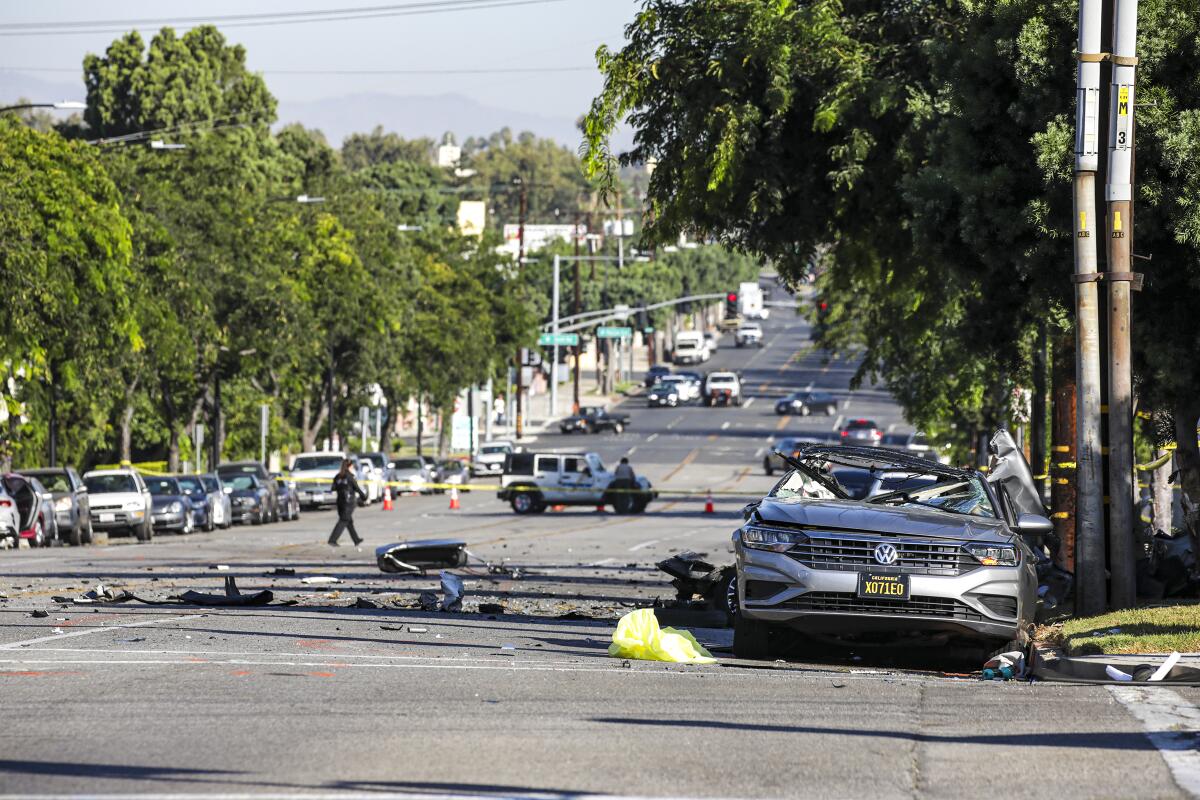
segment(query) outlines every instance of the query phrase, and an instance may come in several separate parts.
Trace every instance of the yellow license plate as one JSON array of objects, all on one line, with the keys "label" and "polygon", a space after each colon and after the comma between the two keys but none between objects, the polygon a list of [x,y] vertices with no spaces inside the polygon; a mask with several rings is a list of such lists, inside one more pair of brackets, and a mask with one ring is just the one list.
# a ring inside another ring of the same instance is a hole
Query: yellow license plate
[{"label": "yellow license plate", "polygon": [[857,597],[862,598],[900,600],[907,600],[909,596],[909,576],[905,575],[870,573],[859,573]]}]

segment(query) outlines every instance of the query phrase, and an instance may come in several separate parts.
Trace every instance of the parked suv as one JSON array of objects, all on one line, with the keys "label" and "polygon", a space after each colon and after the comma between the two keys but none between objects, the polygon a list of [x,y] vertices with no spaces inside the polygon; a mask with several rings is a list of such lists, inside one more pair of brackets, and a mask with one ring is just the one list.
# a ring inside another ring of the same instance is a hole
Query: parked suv
[{"label": "parked suv", "polygon": [[226,462],[218,466],[217,475],[226,483],[230,483],[235,476],[242,474],[251,474],[255,476],[260,487],[266,489],[267,495],[265,513],[266,517],[262,522],[277,522],[280,518],[280,511],[276,484],[264,465],[257,461]]},{"label": "parked suv", "polygon": [[[793,469],[762,500],[747,507],[745,524],[734,533],[738,604],[733,651],[741,658],[769,658],[776,649],[777,637],[787,629],[844,637],[889,634],[939,633],[1015,646],[1026,644],[1036,607],[1036,558],[1023,538],[1044,535],[1052,524],[1027,497],[1012,498],[1012,483],[990,483],[980,472],[944,466],[907,454],[871,447],[818,445],[803,448],[788,460]],[[863,489],[852,492],[845,487],[846,472],[862,475]]]},{"label": "parked suv", "polygon": [[49,467],[27,470],[23,470],[21,474],[37,478],[52,494],[59,537],[64,542],[73,545],[90,544],[92,540],[92,533],[88,492],[83,480],[73,467]]},{"label": "parked suv", "polygon": [[84,474],[84,480],[89,496],[92,528],[108,532],[124,531],[136,536],[139,541],[149,541],[153,537],[152,504],[151,494],[141,474],[132,469],[122,468],[109,470],[95,470]]},{"label": "parked suv", "polygon": [[524,452],[510,455],[506,462],[498,498],[509,503],[517,514],[540,513],[550,506],[567,505],[600,507],[610,505],[619,513],[642,513],[657,495],[646,478],[638,477],[631,483],[616,480],[614,474],[606,469],[597,453],[571,454]]}]

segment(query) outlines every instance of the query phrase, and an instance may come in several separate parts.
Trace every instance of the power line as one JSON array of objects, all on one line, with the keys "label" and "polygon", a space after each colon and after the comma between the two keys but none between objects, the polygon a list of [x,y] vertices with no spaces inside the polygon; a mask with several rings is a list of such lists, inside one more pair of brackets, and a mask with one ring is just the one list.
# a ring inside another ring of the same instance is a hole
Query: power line
[{"label": "power line", "polygon": [[124,33],[132,27],[168,25],[172,23],[187,24],[213,24],[224,28],[257,27],[434,14],[565,2],[567,0],[430,0],[426,2],[329,10],[236,15],[216,15],[209,17],[178,17],[172,18],[22,23],[0,23],[0,36],[62,35],[104,33]]},{"label": "power line", "polygon": [[[473,68],[421,69],[258,69],[250,71],[278,75],[309,75],[314,76],[329,75],[453,75],[500,74],[550,74],[564,72],[580,72],[596,70],[594,66],[549,66],[540,66],[504,68],[477,67]],[[51,67],[0,66],[0,71],[56,73],[80,73],[82,68]]]}]

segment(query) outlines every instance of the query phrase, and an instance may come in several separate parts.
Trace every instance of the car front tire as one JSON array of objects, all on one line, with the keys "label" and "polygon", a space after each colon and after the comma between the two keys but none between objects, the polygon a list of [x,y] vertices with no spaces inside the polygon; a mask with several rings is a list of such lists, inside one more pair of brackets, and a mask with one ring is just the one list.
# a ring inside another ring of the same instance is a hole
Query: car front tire
[{"label": "car front tire", "polygon": [[84,533],[82,520],[77,518],[74,524],[68,533],[68,543],[72,546],[80,546],[83,542]]},{"label": "car front tire", "polygon": [[541,502],[541,497],[539,493],[532,491],[518,491],[511,497],[510,504],[513,511],[518,514],[526,514],[537,513],[539,504],[544,506]]}]

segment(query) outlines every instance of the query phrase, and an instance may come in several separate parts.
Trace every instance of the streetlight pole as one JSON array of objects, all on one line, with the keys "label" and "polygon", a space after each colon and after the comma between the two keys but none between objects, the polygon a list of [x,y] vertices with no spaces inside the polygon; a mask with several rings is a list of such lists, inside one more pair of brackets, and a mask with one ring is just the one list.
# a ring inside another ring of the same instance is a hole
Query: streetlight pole
[{"label": "streetlight pole", "polygon": [[53,103],[28,103],[9,106],[0,108],[0,113],[42,108],[61,110],[85,110],[87,106],[85,103],[78,101],[64,101],[66,100]]}]

